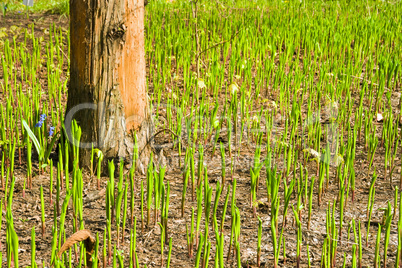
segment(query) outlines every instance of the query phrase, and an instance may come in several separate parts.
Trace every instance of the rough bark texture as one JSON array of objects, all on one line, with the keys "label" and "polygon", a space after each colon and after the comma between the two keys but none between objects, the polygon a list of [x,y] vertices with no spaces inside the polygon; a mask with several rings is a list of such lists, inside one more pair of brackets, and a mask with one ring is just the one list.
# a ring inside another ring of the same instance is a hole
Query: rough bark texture
[{"label": "rough bark texture", "polygon": [[81,166],[88,166],[91,152],[91,145],[102,150],[106,158],[125,158],[125,162],[131,162],[133,147],[133,131],[137,131],[140,153],[146,145],[152,131],[152,124],[147,104],[145,68],[144,33],[144,0],[70,0],[70,44],[71,54],[70,83],[66,115],[66,127],[68,132],[70,120],[75,119],[82,130],[80,157]]}]

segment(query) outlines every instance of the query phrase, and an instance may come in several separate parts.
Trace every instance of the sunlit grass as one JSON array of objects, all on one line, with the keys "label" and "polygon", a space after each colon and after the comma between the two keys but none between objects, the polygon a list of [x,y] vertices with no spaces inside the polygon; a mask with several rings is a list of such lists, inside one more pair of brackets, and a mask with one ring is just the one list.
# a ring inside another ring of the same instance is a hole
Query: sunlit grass
[{"label": "sunlit grass", "polygon": [[[69,0],[38,0],[34,2],[33,6],[28,8],[30,12],[38,12],[36,13],[48,12],[54,14],[58,14],[62,15],[64,14],[69,15]],[[7,7],[7,12],[20,12],[22,13],[27,11],[27,7],[24,5],[22,0],[5,0],[2,4]]]},{"label": "sunlit grass", "polygon": [[[186,223],[188,256],[180,260],[191,266],[215,261],[215,267],[226,267],[226,257],[240,268],[244,248],[255,253],[249,264],[266,262],[266,267],[281,266],[288,256],[292,266],[309,264],[331,267],[344,256],[346,262],[356,268],[359,261],[363,266],[399,262],[402,252],[402,206],[397,185],[401,188],[402,132],[398,123],[402,103],[401,88],[401,4],[378,1],[220,1],[214,2],[198,1],[196,13],[194,3],[182,0],[170,1],[154,0],[146,8],[146,51],[148,90],[156,131],[170,140],[177,162],[173,165],[162,164],[151,156],[144,175],[137,173],[134,166],[127,170],[123,163],[109,161],[107,178],[101,177],[103,156],[101,149],[93,147],[90,174],[97,183],[87,186],[88,175],[78,166],[79,144],[61,140],[57,150],[54,141],[64,130],[64,109],[69,71],[69,31],[53,25],[39,32],[33,23],[27,28],[16,26],[0,28],[0,89],[5,98],[0,104],[1,183],[4,190],[4,205],[7,209],[7,243],[17,265],[19,235],[13,226],[12,204],[14,189],[22,183],[21,177],[14,178],[14,170],[26,172],[22,193],[41,201],[42,223],[50,223],[42,232],[52,234],[51,251],[53,259],[65,236],[80,229],[93,227],[85,221],[92,209],[84,206],[83,191],[105,188],[103,216],[97,223],[103,231],[102,249],[96,248],[93,259],[102,254],[102,263],[129,260],[129,267],[143,265],[143,256],[136,256],[136,236],[160,227],[160,236],[148,236],[160,246],[160,263],[165,262],[168,242],[176,247],[179,243],[176,235],[180,226],[172,224],[168,219],[181,217]],[[68,2],[42,1],[35,2],[32,12],[43,12],[68,9]],[[130,253],[120,251],[128,215],[131,229]],[[53,261],[60,267],[79,260],[66,253]],[[25,6],[13,0],[7,10],[25,12]],[[79,126],[73,123],[72,134],[77,141],[82,136]],[[398,241],[398,256],[390,255],[391,241]],[[320,253],[321,259],[309,260],[310,249]],[[319,234],[315,242],[304,236],[306,231]],[[46,175],[39,195],[37,178]],[[364,244],[376,248],[374,253],[363,250]],[[169,214],[169,202],[178,208]],[[253,243],[243,242],[252,236],[256,237]],[[51,215],[53,195],[56,212]],[[73,216],[73,226],[64,223]],[[382,202],[386,192],[390,193],[387,202]],[[141,157],[136,149],[133,160]],[[81,253],[79,263],[87,258]],[[397,180],[394,173],[400,173],[401,179]],[[137,233],[137,220],[142,229]]]}]

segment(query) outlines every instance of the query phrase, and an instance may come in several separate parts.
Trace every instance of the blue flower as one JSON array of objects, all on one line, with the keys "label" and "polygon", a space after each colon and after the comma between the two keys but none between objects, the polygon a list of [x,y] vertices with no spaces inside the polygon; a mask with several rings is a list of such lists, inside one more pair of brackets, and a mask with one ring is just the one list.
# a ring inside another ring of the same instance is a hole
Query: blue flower
[{"label": "blue flower", "polygon": [[46,119],[46,114],[42,114],[41,116],[40,114],[40,119],[38,123],[34,125],[36,126],[34,127],[40,127],[38,128],[42,127],[43,124],[45,119]]},{"label": "blue flower", "polygon": [[53,136],[55,127],[51,126],[49,132],[49,137],[52,137]]}]

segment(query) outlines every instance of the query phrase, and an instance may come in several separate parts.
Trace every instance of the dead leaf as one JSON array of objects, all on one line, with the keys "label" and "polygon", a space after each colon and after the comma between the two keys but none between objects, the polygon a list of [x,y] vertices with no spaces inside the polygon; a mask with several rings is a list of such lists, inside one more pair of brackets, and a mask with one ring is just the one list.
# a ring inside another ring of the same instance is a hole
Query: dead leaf
[{"label": "dead leaf", "polygon": [[376,118],[377,122],[379,122],[383,121],[383,117],[382,114],[378,113],[377,114]]},{"label": "dead leaf", "polygon": [[90,231],[85,229],[77,232],[70,236],[62,246],[59,252],[58,253],[58,258],[60,258],[64,251],[68,250],[71,247],[76,243],[79,242],[84,241],[84,243],[86,250],[87,257],[88,267],[92,267],[92,259],[91,259],[95,246],[96,241],[94,237],[92,236]]}]

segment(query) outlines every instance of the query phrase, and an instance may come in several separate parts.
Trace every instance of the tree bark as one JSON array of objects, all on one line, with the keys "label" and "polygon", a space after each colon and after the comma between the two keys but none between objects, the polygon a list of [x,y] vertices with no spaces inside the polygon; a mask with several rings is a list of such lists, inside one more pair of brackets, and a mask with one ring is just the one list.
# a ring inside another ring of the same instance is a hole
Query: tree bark
[{"label": "tree bark", "polygon": [[133,131],[137,132],[139,151],[141,152],[147,143],[152,131],[152,124],[147,103],[144,40],[144,0],[70,0],[70,48],[71,52],[70,67],[70,83],[65,121],[65,126],[71,142],[71,136],[68,132],[71,127],[71,120],[75,119],[81,128],[82,133],[80,147],[80,165],[88,167],[90,163],[91,146],[101,149],[106,159],[111,158],[124,158],[126,162],[131,162],[134,144]]}]

